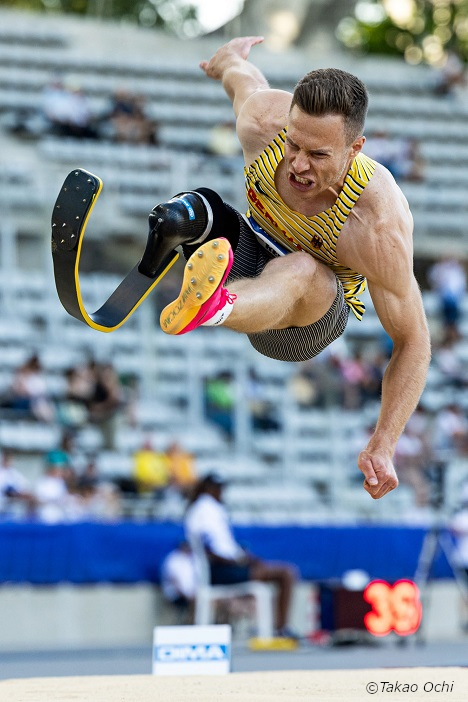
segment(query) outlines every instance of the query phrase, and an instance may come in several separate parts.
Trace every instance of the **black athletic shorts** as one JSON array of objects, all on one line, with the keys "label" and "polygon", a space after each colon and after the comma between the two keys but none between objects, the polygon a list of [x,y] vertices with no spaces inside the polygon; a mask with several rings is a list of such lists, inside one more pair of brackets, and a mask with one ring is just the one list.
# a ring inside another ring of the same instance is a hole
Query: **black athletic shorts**
[{"label": "black athletic shorts", "polygon": [[[278,330],[274,329],[248,335],[251,344],[262,355],[275,359],[294,362],[311,359],[322,351],[335,340],[341,336],[345,329],[348,320],[349,308],[345,301],[343,286],[337,277],[337,294],[329,310],[321,319],[306,327],[292,327]],[[227,283],[242,278],[249,278],[258,276],[273,257],[259,242],[248,223],[241,214],[237,212],[240,222],[240,237],[234,253],[234,262]]]},{"label": "black athletic shorts", "polygon": [[250,580],[250,571],[248,566],[244,566],[233,564],[210,563],[211,585],[221,585],[236,584],[246,582]]}]

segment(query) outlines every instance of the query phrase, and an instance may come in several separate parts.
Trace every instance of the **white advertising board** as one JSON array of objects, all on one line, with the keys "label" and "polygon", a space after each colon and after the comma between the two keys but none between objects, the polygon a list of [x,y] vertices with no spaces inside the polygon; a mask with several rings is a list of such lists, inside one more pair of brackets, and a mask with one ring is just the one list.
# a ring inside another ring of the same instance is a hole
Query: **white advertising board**
[{"label": "white advertising board", "polygon": [[155,627],[153,637],[153,655],[152,672],[156,675],[196,675],[225,674],[230,672],[231,648],[231,627],[227,625],[210,625],[208,626],[163,626]]}]

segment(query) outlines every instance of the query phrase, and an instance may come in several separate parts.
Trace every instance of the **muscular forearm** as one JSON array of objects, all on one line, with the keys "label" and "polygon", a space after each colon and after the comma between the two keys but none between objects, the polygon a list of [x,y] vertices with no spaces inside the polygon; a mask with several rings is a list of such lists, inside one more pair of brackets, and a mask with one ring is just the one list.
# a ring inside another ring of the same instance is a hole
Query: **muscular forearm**
[{"label": "muscular forearm", "polygon": [[408,420],[416,407],[424,388],[430,357],[430,342],[427,334],[422,334],[419,338],[411,343],[404,344],[400,347],[395,345],[392,356],[383,378],[381,408],[375,432],[371,438],[367,450],[382,452],[389,457],[393,456],[397,442]]},{"label": "muscular forearm", "polygon": [[209,61],[201,61],[200,66],[208,77],[221,81],[225,90],[233,105],[236,116],[249,95],[259,90],[268,88],[268,83],[260,70],[247,60],[252,46],[262,42],[262,37],[240,37],[232,40],[220,48]]}]

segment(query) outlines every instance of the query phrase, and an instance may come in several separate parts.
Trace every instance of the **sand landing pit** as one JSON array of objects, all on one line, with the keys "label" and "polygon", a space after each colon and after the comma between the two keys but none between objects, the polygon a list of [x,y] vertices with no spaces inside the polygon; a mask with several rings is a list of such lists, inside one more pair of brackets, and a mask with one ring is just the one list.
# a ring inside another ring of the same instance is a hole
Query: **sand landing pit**
[{"label": "sand landing pit", "polygon": [[361,702],[374,700],[407,699],[429,702],[444,700],[448,702],[468,702],[468,668],[447,668],[391,668],[364,670],[304,671],[238,673],[219,676],[168,677],[150,676],[108,676],[33,678],[0,681],[0,700],[11,702],[155,702],[217,702],[225,700],[231,702],[281,702],[318,700],[322,702]]}]

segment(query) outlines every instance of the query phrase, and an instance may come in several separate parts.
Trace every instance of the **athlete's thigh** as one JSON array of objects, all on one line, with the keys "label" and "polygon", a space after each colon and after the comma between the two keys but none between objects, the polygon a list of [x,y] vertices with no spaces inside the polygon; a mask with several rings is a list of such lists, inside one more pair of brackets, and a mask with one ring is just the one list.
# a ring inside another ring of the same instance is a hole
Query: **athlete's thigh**
[{"label": "athlete's thigh", "polygon": [[271,277],[271,282],[291,307],[291,313],[292,317],[290,326],[306,326],[312,324],[322,318],[330,308],[335,300],[337,289],[337,281],[334,272],[324,264],[305,252],[297,252],[273,259],[265,267],[261,275],[265,278]]}]

